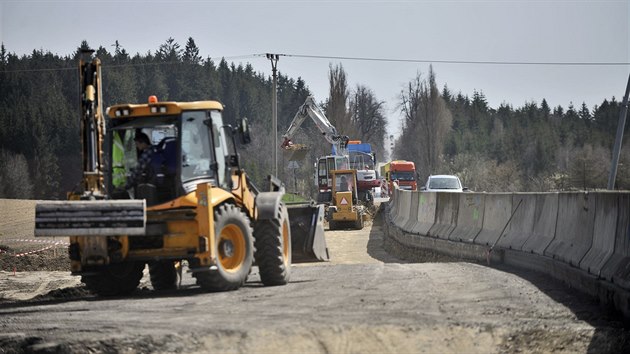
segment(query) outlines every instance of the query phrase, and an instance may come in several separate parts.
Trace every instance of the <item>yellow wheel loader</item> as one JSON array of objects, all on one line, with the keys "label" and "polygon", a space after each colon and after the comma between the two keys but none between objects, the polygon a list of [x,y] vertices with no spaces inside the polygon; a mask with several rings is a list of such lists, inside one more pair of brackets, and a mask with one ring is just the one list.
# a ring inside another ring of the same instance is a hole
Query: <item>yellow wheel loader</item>
[{"label": "yellow wheel loader", "polygon": [[244,144],[250,141],[247,119],[243,119],[237,128],[225,125],[222,118],[223,105],[216,101],[180,102],[160,102],[152,95],[145,104],[120,104],[108,108],[106,119],[102,113],[100,61],[96,58],[90,61],[81,60],[79,65],[81,88],[81,136],[83,151],[83,177],[80,191],[69,193],[69,201],[41,201],[36,204],[35,236],[70,236],[69,254],[72,274],[78,275],[90,290],[102,296],[126,295],[136,289],[143,275],[143,270],[148,264],[151,283],[156,290],[175,289],[178,283],[178,265],[187,260],[189,270],[199,286],[210,291],[234,290],[244,285],[253,263],[258,265],[263,285],[282,285],[289,281],[292,261],[325,261],[329,259],[323,232],[323,207],[308,205],[292,206],[289,210],[282,201],[284,187],[275,177],[269,176],[269,187],[264,191],[257,189],[240,166],[236,137]]},{"label": "yellow wheel loader", "polygon": [[364,227],[364,219],[367,209],[357,201],[357,183],[356,170],[331,170],[332,178],[332,204],[328,207],[327,214],[327,218],[330,230],[335,230],[345,228],[352,228],[360,230]]}]

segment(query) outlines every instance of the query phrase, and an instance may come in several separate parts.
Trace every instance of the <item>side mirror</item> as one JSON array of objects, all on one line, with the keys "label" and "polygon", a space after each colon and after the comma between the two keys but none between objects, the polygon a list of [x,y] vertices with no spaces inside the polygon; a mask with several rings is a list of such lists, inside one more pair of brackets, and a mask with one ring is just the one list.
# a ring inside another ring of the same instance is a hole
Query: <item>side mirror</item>
[{"label": "side mirror", "polygon": [[421,191],[426,191],[427,187],[426,189],[426,186],[423,186],[421,187],[420,188]]},{"label": "side mirror", "polygon": [[463,191],[466,192],[470,191],[469,190],[469,188],[467,187],[463,187]]},{"label": "side mirror", "polygon": [[245,116],[244,118],[242,118],[240,123],[237,129],[239,134],[241,144],[245,145],[251,143],[251,138],[249,125],[248,120]]}]

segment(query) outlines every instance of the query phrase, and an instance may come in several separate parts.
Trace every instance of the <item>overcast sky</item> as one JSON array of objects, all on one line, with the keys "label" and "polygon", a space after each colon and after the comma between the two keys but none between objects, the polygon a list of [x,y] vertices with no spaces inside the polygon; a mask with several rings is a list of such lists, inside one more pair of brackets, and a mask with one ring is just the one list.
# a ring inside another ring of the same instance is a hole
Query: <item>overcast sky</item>
[{"label": "overcast sky", "polygon": [[[61,55],[71,55],[84,39],[93,47],[103,46],[112,51],[116,39],[131,54],[153,52],[171,36],[183,47],[190,36],[194,39],[203,57],[228,58],[237,62],[250,62],[257,71],[271,75],[271,64],[267,59],[252,54],[271,53],[328,57],[323,59],[311,59],[293,56],[281,57],[278,66],[279,72],[294,78],[303,77],[319,103],[327,98],[329,64],[341,63],[346,71],[350,88],[360,84],[372,89],[378,99],[386,101],[391,133],[399,134],[399,113],[395,110],[401,90],[419,72],[425,76],[431,61],[440,87],[446,84],[452,91],[471,96],[475,90],[483,92],[492,108],[506,102],[517,108],[530,101],[540,103],[544,97],[551,106],[587,103],[589,108],[613,96],[621,101],[630,72],[629,1],[492,1],[354,1],[348,0],[326,1],[213,1],[209,0],[187,1],[58,1],[0,0],[0,39],[8,51],[21,55],[40,49]],[[623,65],[533,65],[445,63],[439,61],[490,62],[605,63],[627,63]],[[404,62],[330,59],[330,57],[381,58],[412,61]]]}]

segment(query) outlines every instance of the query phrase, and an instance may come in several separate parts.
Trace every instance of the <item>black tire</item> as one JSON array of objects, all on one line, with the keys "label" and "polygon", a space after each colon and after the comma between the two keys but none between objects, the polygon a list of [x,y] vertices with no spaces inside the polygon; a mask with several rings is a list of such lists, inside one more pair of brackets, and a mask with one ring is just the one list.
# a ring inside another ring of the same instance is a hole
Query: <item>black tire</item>
[{"label": "black tire", "polygon": [[253,262],[253,247],[252,232],[249,217],[233,204],[223,204],[215,209],[214,215],[215,233],[216,242],[214,252],[217,256],[217,265],[209,269],[191,269],[198,285],[209,291],[226,291],[238,289],[245,283]]},{"label": "black tire", "polygon": [[339,227],[337,222],[331,219],[329,222],[329,229],[330,231],[337,230]]},{"label": "black tire", "polygon": [[143,275],[144,263],[136,262],[121,263],[106,265],[99,272],[81,276],[81,280],[90,291],[100,296],[118,296],[131,294],[138,286]]},{"label": "black tire", "polygon": [[178,276],[174,261],[157,261],[149,263],[149,271],[151,283],[154,289],[158,291],[165,290],[172,290],[177,288]]},{"label": "black tire", "polygon": [[292,255],[291,234],[289,217],[287,209],[284,204],[280,204],[274,219],[258,221],[255,225],[254,231],[255,249],[256,247],[255,258],[259,268],[259,272],[262,283],[266,286],[284,285],[288,283],[291,271]]}]

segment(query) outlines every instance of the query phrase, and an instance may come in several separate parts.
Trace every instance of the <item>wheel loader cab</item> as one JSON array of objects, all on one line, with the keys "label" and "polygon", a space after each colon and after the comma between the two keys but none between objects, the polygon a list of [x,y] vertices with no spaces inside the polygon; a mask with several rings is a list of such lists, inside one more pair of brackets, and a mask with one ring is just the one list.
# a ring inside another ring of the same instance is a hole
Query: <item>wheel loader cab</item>
[{"label": "wheel loader cab", "polygon": [[[108,185],[114,192],[110,195],[115,199],[146,199],[148,206],[164,203],[193,192],[199,183],[207,182],[225,189],[229,189],[229,170],[225,159],[229,155],[222,117],[222,104],[212,101],[186,103],[164,102],[141,105],[122,105],[110,107],[108,113],[111,119],[109,146],[112,170],[108,175]],[[121,191],[121,186],[128,185],[131,172],[139,163],[140,153],[133,144],[133,138],[142,132],[150,138],[152,146],[151,160],[140,179],[126,191]]]}]

